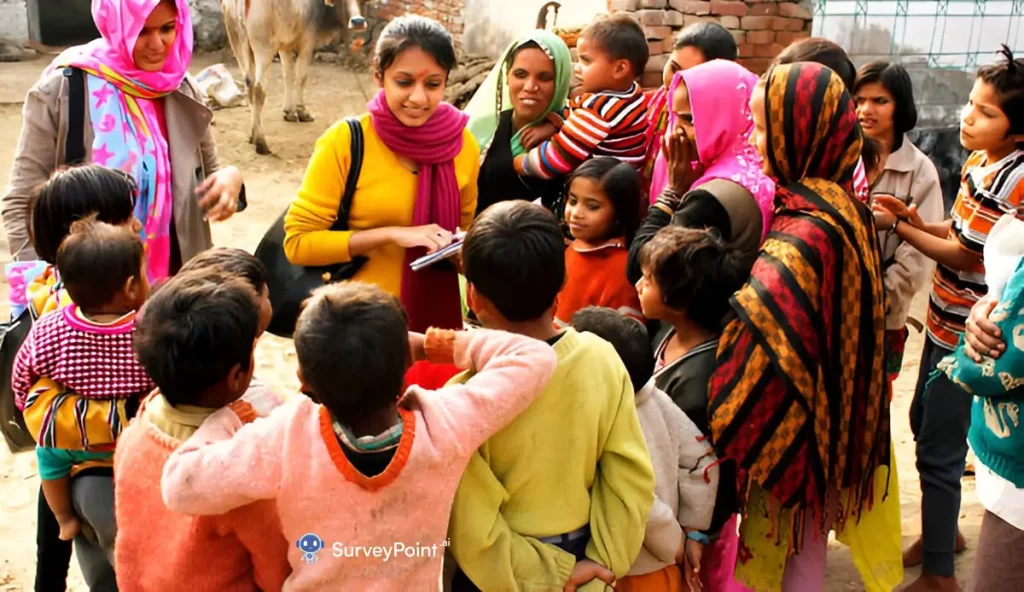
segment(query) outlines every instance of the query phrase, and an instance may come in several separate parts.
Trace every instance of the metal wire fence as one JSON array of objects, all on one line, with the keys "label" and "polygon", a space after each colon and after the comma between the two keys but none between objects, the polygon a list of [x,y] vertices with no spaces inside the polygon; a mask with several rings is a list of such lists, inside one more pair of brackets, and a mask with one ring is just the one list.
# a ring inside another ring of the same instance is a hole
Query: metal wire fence
[{"label": "metal wire fence", "polygon": [[[812,0],[814,16],[813,34],[833,40],[843,46],[857,65],[870,61],[882,59],[901,63],[912,73],[919,106],[950,107],[963,104],[973,82],[973,76],[978,67],[994,59],[1000,44],[1005,44],[1016,52],[1024,53],[1024,0]],[[940,109],[934,114],[944,116],[946,109]]]}]

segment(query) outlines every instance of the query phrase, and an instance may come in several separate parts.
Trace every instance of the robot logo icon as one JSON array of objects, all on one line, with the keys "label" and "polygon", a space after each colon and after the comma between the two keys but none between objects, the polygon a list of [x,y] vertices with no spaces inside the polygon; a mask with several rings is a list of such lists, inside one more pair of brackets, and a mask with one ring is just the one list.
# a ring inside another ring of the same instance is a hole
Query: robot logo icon
[{"label": "robot logo icon", "polygon": [[324,542],[318,535],[311,533],[307,533],[301,537],[297,542],[297,546],[302,552],[302,560],[308,565],[318,561],[317,553],[324,548]]}]

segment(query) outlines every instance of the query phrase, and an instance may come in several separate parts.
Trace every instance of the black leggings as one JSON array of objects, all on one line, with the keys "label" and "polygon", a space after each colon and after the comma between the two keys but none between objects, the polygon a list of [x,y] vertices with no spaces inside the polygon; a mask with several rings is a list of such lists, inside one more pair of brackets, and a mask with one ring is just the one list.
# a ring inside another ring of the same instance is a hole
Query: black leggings
[{"label": "black leggings", "polygon": [[72,541],[64,541],[59,538],[60,527],[54,514],[48,505],[41,489],[38,498],[37,519],[37,562],[35,582],[34,588],[36,592],[61,592],[66,590],[66,581],[72,554]]}]

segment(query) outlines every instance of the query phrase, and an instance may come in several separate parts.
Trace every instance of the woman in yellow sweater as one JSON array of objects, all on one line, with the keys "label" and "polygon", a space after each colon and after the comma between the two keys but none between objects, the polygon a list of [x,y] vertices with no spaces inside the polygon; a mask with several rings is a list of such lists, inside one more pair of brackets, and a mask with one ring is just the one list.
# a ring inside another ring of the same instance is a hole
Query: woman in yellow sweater
[{"label": "woman in yellow sweater", "polygon": [[457,272],[453,266],[443,262],[414,273],[409,266],[412,260],[449,244],[457,228],[468,229],[476,210],[479,147],[466,127],[468,116],[442,100],[448,74],[457,61],[450,35],[436,22],[416,15],[394,19],[380,34],[375,53],[375,76],[380,89],[360,119],[365,142],[364,159],[349,215],[349,231],[330,231],[335,220],[351,159],[351,133],[345,122],[337,122],[318,140],[299,191],[286,216],[284,250],[292,264],[314,266],[346,262],[359,255],[369,259],[353,279],[376,285],[400,298],[409,315],[411,331],[424,331],[427,327],[461,328],[462,320]]}]

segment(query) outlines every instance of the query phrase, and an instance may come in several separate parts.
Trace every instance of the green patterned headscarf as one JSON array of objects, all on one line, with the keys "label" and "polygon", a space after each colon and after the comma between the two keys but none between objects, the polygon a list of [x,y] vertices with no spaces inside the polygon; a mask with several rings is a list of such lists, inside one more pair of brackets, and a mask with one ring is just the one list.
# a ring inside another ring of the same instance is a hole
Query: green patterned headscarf
[{"label": "green patterned headscarf", "polygon": [[[511,44],[481,85],[464,110],[471,116],[467,127],[475,137],[482,151],[486,151],[490,146],[497,127],[500,111],[511,107],[511,102],[506,81],[511,62],[511,57],[518,48],[530,42],[537,44],[553,61],[555,68],[555,88],[550,102],[542,117],[525,127],[531,126],[543,121],[550,112],[560,112],[565,106],[569,91],[572,69],[571,55],[569,49],[560,37],[546,30],[535,30]],[[512,155],[517,156],[525,152],[520,140],[521,129],[511,140]]]}]

